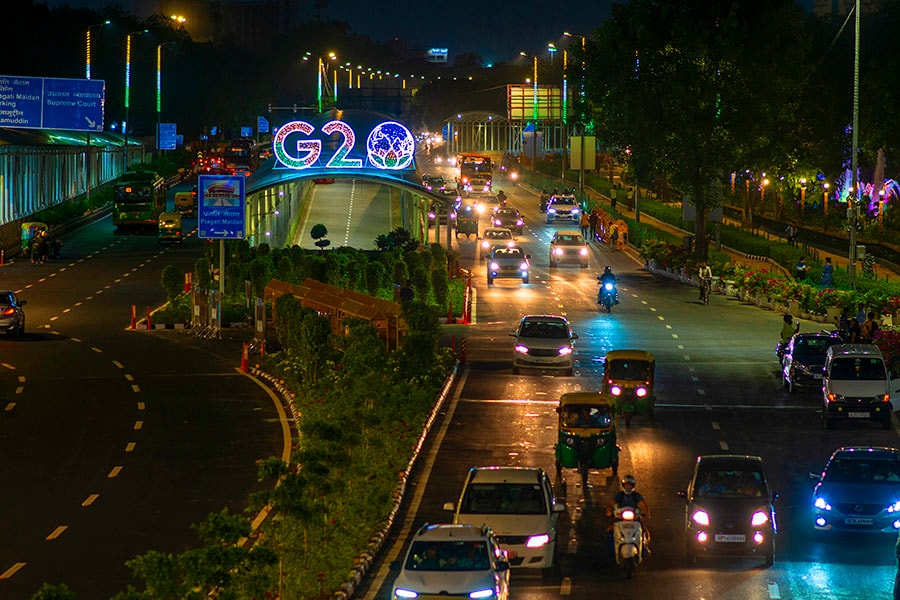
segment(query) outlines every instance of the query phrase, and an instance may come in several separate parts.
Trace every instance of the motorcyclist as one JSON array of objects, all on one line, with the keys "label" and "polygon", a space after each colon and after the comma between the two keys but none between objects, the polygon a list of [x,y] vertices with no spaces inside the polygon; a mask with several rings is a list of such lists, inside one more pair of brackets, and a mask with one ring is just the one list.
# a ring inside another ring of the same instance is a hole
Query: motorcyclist
[{"label": "motorcyclist", "polygon": [[600,290],[598,294],[598,304],[602,304],[602,299],[604,288],[606,283],[612,283],[615,296],[614,302],[618,305],[618,292],[616,284],[616,278],[612,271],[610,266],[605,266],[603,274],[597,277],[600,286]]},{"label": "motorcyclist", "polygon": [[[650,509],[643,495],[636,491],[636,480],[633,475],[627,474],[621,480],[621,490],[614,495],[607,506],[607,516],[612,518],[616,507],[628,507],[639,510],[644,539],[644,556],[649,555],[649,531],[646,526],[646,522],[650,517]],[[612,524],[609,525],[608,532],[608,538],[610,553],[612,557],[614,551],[613,547]]]},{"label": "motorcyclist", "polygon": [[540,207],[540,212],[546,212],[549,199],[549,195],[546,189],[542,189],[539,199]]},{"label": "motorcyclist", "polygon": [[783,322],[780,334],[780,341],[777,349],[777,353],[780,359],[783,356],[785,348],[794,334],[799,332],[800,326],[799,319],[795,324],[792,315],[786,313],[783,317]]},{"label": "motorcyclist", "polygon": [[503,190],[500,190],[497,195],[497,197],[498,201],[501,206],[505,206],[507,201],[507,197]]}]

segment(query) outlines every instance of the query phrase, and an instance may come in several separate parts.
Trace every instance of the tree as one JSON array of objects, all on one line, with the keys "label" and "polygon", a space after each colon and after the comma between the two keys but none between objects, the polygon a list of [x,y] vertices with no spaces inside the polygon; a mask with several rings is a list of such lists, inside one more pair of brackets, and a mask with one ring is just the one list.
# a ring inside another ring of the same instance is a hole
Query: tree
[{"label": "tree", "polygon": [[184,277],[180,269],[172,265],[168,265],[163,270],[161,274],[161,283],[167,296],[167,301],[172,302],[183,293],[184,287]]},{"label": "tree", "polygon": [[797,86],[808,67],[801,9],[789,0],[761,0],[752,4],[722,0],[687,0],[675,3],[662,0],[630,0],[624,4],[613,4],[612,17],[605,22],[587,48],[587,86],[602,133],[612,145],[630,149],[635,176],[647,180],[661,174],[689,197],[697,210],[695,229],[698,255],[706,256],[706,223],[710,211],[721,203],[719,185],[732,172],[765,153],[769,164],[779,165],[789,162],[799,108]]},{"label": "tree", "polygon": [[310,233],[311,237],[315,240],[314,244],[322,251],[332,243],[326,237],[328,234],[327,227],[323,224],[315,224]]}]

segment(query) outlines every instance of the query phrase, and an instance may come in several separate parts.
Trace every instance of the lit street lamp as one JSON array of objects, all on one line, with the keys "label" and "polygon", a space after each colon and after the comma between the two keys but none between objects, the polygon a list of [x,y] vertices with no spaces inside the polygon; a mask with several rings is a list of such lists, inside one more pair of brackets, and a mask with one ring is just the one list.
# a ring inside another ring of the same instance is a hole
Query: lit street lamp
[{"label": "lit street lamp", "polygon": [[157,60],[156,79],[157,89],[156,100],[157,122],[157,137],[159,133],[158,130],[161,118],[161,80],[162,62],[161,64],[162,50],[165,47],[169,47],[174,45],[178,42],[173,41],[157,45]]},{"label": "lit street lamp", "polygon": [[89,26],[86,31],[86,64],[85,62],[86,70],[86,79],[91,79],[91,30],[100,27],[111,24],[110,20],[103,21],[104,22]]},{"label": "lit street lamp", "polygon": [[829,193],[830,184],[826,182],[823,185],[823,197],[824,227],[824,231],[828,231],[828,215]]},{"label": "lit street lamp", "polygon": [[126,59],[124,103],[125,111],[125,120],[123,124],[124,141],[123,152],[123,171],[127,171],[128,165],[128,137],[129,115],[130,91],[131,52],[131,44],[132,36],[138,36],[148,32],[146,28],[145,30],[137,31],[127,34],[126,43]]},{"label": "lit street lamp", "polygon": [[805,198],[806,192],[807,182],[806,178],[801,178],[799,182],[800,184],[800,208],[799,206],[800,219],[799,219],[801,226],[803,223],[803,219],[805,207]]}]

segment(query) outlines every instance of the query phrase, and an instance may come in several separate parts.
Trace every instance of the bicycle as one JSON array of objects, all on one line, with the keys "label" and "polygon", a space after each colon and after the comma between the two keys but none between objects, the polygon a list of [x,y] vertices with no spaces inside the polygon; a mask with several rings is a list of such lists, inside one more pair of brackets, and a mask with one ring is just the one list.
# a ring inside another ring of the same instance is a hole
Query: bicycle
[{"label": "bicycle", "polygon": [[701,280],[700,287],[700,302],[704,305],[708,306],[711,293],[711,281],[708,277]]}]

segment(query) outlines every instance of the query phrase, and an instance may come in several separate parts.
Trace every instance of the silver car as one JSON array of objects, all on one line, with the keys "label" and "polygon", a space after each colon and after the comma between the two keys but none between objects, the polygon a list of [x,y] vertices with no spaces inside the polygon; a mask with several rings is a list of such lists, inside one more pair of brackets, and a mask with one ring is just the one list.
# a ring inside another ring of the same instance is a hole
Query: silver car
[{"label": "silver car", "polygon": [[883,447],[841,447],[833,453],[821,474],[810,473],[810,477],[818,482],[813,490],[814,529],[826,531],[836,530],[896,533],[900,528],[900,449]]},{"label": "silver car", "polygon": [[493,285],[495,279],[500,278],[512,278],[521,279],[522,283],[529,284],[530,265],[529,261],[530,255],[528,255],[519,247],[513,247],[509,248],[500,246],[502,247],[494,247],[489,257],[487,269],[487,281],[488,285]]},{"label": "silver car", "polygon": [[25,326],[25,314],[23,308],[27,301],[23,300],[19,300],[14,292],[9,290],[0,290],[0,330],[6,333],[18,337],[24,336]]},{"label": "silver car", "polygon": [[563,370],[566,375],[571,376],[574,372],[574,340],[578,338],[577,334],[572,332],[565,317],[554,315],[530,315],[523,317],[516,331],[510,334],[516,338],[513,355],[512,370],[515,375],[523,368]]}]

